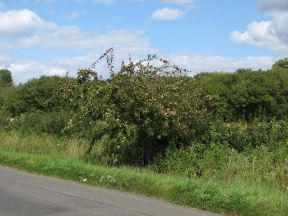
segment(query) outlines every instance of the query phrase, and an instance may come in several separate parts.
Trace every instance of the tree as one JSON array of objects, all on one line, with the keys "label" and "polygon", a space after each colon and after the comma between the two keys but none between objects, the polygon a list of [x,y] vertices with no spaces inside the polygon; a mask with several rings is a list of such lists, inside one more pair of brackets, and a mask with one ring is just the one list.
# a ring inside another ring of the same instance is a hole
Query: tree
[{"label": "tree", "polygon": [[65,104],[63,97],[61,92],[64,87],[65,83],[65,78],[57,77],[58,76],[46,77],[44,76],[38,79],[33,79],[24,84],[18,86],[9,90],[7,94],[5,105],[6,109],[14,116],[17,116],[22,113],[29,112],[41,111],[46,112],[50,112],[54,111],[61,110]]},{"label": "tree", "polygon": [[11,87],[13,84],[12,76],[10,71],[5,69],[1,69],[0,72],[0,88],[5,87],[3,88]]},{"label": "tree", "polygon": [[281,59],[277,61],[273,64],[272,69],[288,69],[288,58],[284,58],[282,59]]},{"label": "tree", "polygon": [[13,83],[11,73],[9,70],[4,69],[0,69],[0,109],[2,109],[4,104],[4,100],[6,96],[7,92],[12,85]]}]

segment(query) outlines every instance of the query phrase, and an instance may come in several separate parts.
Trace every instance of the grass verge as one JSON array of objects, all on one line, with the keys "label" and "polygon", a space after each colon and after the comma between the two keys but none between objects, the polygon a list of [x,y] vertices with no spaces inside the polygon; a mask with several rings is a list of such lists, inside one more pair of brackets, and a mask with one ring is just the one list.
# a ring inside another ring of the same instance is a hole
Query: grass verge
[{"label": "grass verge", "polygon": [[263,216],[268,215],[281,216],[287,215],[288,209],[288,194],[262,185],[254,185],[241,180],[230,182],[225,182],[213,180],[190,179],[172,176],[159,175],[147,170],[143,170],[128,168],[113,168],[93,165],[71,157],[64,158],[63,156],[55,155],[45,155],[17,152],[0,148],[0,164],[15,167],[45,175],[50,175],[87,183],[94,185],[142,194],[150,196],[162,198],[173,203],[199,208],[204,210],[222,213],[227,213],[231,215],[259,215]]}]

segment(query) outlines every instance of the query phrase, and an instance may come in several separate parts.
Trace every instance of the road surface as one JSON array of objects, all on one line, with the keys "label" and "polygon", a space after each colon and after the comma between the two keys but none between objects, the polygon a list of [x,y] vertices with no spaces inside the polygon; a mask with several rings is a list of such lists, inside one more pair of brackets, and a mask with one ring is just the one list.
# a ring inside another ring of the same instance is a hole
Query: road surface
[{"label": "road surface", "polygon": [[155,199],[148,198],[136,195],[84,185],[70,181],[63,180],[50,177],[46,177],[34,175],[6,168],[0,167],[0,216],[87,216],[189,216],[213,216],[217,215],[174,205]]}]

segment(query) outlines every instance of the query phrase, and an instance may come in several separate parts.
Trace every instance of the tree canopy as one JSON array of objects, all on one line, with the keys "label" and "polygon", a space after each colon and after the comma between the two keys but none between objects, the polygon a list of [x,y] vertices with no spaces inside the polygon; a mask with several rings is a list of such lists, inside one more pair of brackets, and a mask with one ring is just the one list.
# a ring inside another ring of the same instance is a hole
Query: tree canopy
[{"label": "tree canopy", "polygon": [[285,58],[281,59],[277,61],[273,64],[272,69],[287,69],[288,71],[288,58]]},{"label": "tree canopy", "polygon": [[12,76],[10,71],[6,69],[0,69],[0,89],[1,87],[8,88],[6,87],[11,87],[13,84]]}]

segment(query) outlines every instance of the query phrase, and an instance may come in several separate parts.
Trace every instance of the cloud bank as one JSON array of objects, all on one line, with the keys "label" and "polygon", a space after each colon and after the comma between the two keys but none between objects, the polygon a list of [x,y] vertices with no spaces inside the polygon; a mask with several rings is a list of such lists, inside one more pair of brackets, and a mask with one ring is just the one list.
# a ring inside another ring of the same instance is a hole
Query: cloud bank
[{"label": "cloud bank", "polygon": [[259,7],[272,18],[270,20],[262,21],[254,21],[249,24],[247,28],[244,32],[237,30],[232,32],[231,35],[232,40],[237,43],[242,43],[252,45],[261,48],[263,48],[274,51],[280,54],[288,54],[288,30],[287,26],[288,20],[288,0],[262,0]]}]

